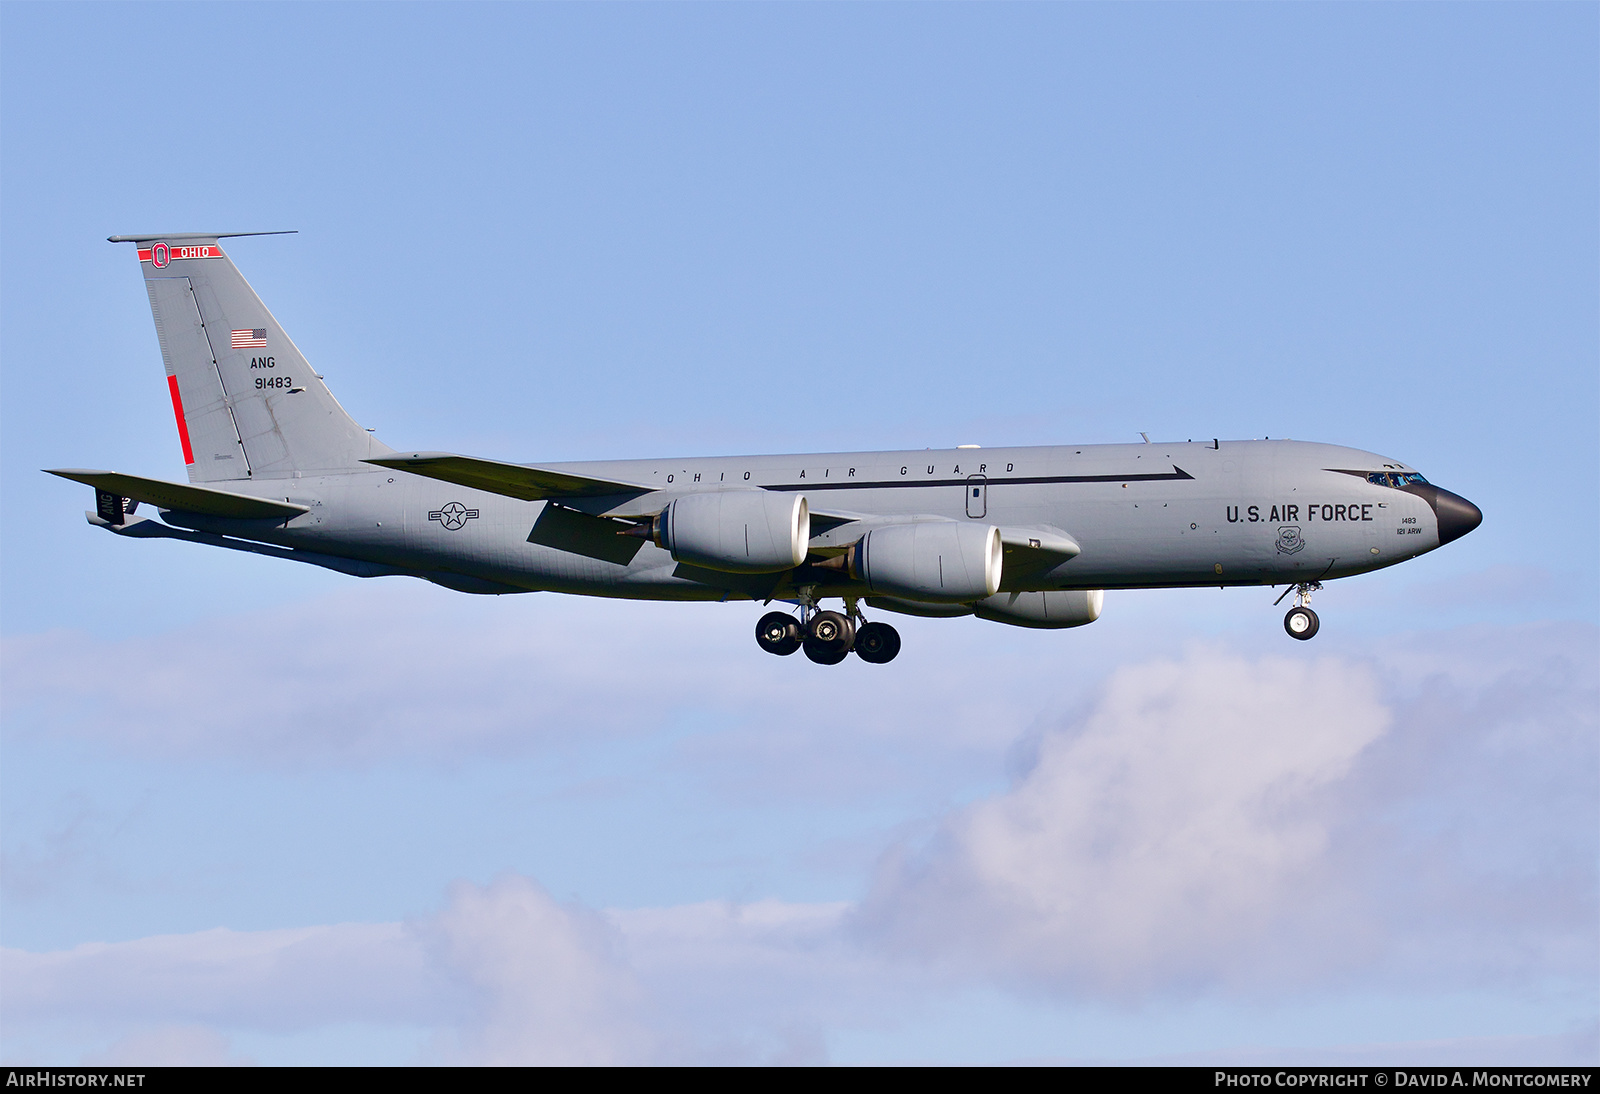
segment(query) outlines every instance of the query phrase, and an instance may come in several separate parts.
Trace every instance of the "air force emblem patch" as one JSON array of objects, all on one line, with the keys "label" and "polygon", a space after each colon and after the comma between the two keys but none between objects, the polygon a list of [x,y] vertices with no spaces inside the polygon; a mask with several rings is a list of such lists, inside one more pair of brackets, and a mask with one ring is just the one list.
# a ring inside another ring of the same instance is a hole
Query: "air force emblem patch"
[{"label": "air force emblem patch", "polygon": [[439,521],[445,529],[454,531],[463,528],[468,520],[477,518],[481,515],[479,509],[468,509],[461,502],[453,501],[444,506],[439,510],[428,512],[429,521]]}]

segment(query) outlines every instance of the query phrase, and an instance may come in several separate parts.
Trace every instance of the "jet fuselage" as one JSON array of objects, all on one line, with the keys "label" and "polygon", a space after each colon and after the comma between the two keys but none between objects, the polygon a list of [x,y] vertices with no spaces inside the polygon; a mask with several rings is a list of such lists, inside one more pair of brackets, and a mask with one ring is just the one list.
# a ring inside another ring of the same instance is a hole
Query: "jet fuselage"
[{"label": "jet fuselage", "polygon": [[308,505],[309,512],[277,525],[175,515],[189,527],[421,571],[450,573],[520,589],[671,600],[780,597],[798,585],[815,585],[819,596],[847,594],[853,583],[821,570],[780,576],[714,573],[675,562],[661,547],[617,534],[623,526],[600,514],[643,514],[689,492],[752,488],[804,494],[814,511],[855,516],[811,537],[817,552],[845,546],[873,524],[929,518],[1065,530],[1080,544],[1081,554],[1046,569],[1005,568],[1003,591],[1290,584],[1350,576],[1413,558],[1460,534],[1447,501],[1440,517],[1437,488],[1389,485],[1393,476],[1419,477],[1413,468],[1392,458],[1350,448],[1289,440],[1195,442],[688,458],[544,464],[549,470],[655,487],[642,499],[607,497],[528,502],[402,473],[366,472],[236,484],[235,491]]}]

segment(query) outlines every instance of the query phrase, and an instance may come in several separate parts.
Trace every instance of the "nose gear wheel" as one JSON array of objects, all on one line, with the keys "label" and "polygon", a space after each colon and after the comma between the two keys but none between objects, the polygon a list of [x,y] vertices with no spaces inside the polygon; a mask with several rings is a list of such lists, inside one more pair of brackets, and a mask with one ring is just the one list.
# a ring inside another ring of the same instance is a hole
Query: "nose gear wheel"
[{"label": "nose gear wheel", "polygon": [[1287,633],[1292,637],[1303,641],[1311,639],[1317,633],[1320,624],[1316,613],[1308,607],[1301,606],[1290,609],[1284,620],[1284,626]]},{"label": "nose gear wheel", "polygon": [[1284,628],[1291,637],[1303,641],[1308,640],[1315,636],[1320,626],[1319,618],[1310,607],[1312,594],[1323,587],[1319,581],[1298,583],[1285,589],[1274,603],[1276,605],[1292,592],[1295,594],[1293,605],[1284,618]]}]

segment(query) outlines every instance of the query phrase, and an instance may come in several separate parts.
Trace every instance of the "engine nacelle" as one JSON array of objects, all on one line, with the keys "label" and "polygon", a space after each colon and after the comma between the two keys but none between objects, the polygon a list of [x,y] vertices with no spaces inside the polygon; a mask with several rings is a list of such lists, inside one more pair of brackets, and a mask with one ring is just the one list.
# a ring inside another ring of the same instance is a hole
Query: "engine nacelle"
[{"label": "engine nacelle", "polygon": [[678,561],[723,572],[764,573],[788,570],[805,562],[810,536],[809,507],[804,496],[757,490],[735,490],[688,494],[673,501],[655,520],[651,528],[652,538]]},{"label": "engine nacelle", "polygon": [[1103,604],[1103,590],[1055,590],[996,594],[973,605],[974,614],[981,618],[1016,626],[1040,629],[1059,629],[1084,625],[1099,619]]},{"label": "engine nacelle", "polygon": [[873,593],[932,603],[962,603],[992,596],[1000,586],[1003,556],[1000,531],[994,526],[939,521],[890,525],[871,529],[850,551],[846,560],[852,577],[867,584]]},{"label": "engine nacelle", "polygon": [[896,613],[926,618],[955,618],[973,615],[973,610],[971,605],[921,602],[892,597],[870,596],[866,598],[867,606]]}]

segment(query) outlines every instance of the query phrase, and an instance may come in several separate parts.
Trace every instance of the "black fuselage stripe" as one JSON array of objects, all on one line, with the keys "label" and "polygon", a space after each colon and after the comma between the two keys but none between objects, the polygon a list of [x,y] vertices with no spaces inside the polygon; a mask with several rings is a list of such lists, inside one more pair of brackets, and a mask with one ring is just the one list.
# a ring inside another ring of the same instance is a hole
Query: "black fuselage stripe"
[{"label": "black fuselage stripe", "polygon": [[1175,467],[1171,473],[1117,475],[1010,477],[1000,478],[984,476],[955,479],[913,479],[909,477],[891,480],[873,481],[850,480],[840,481],[804,481],[796,483],[765,485],[764,489],[779,491],[809,491],[855,489],[859,490],[913,487],[936,487],[967,486],[977,484],[989,486],[1091,483],[1112,483],[1192,480],[1193,476]]}]

